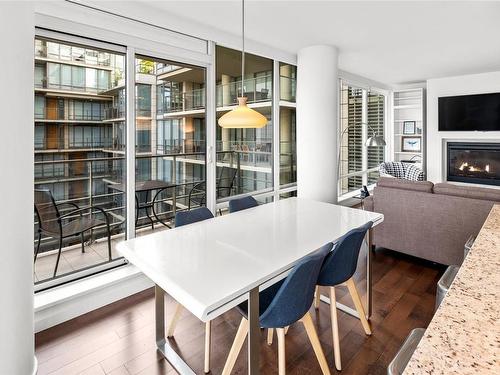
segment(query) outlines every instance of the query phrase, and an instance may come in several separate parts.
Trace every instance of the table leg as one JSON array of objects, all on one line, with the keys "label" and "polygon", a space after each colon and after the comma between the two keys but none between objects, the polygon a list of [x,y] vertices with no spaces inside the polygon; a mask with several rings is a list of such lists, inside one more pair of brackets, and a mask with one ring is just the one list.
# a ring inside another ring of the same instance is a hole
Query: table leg
[{"label": "table leg", "polygon": [[259,310],[259,288],[257,287],[249,291],[248,308],[249,331],[248,334],[248,375],[259,375],[260,353],[260,349],[259,345],[260,337]]},{"label": "table leg", "polygon": [[195,375],[195,373],[184,361],[171,346],[169,342],[165,337],[165,291],[159,286],[155,284],[155,333],[157,349],[179,374],[184,375]]},{"label": "table leg", "polygon": [[372,312],[372,240],[373,230],[369,229],[367,233],[367,243],[368,247],[367,252],[367,262],[366,285],[366,299],[367,297],[366,306],[366,319],[370,319]]}]

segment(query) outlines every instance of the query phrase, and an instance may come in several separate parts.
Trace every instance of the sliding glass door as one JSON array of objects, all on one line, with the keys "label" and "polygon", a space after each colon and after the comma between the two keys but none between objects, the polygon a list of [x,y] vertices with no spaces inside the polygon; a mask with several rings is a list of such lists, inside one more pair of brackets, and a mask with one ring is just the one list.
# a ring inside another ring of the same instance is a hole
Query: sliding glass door
[{"label": "sliding glass door", "polygon": [[137,55],[135,60],[136,116],[135,127],[136,149],[135,155],[136,175],[136,235],[173,227],[176,212],[187,210],[206,205],[206,68],[145,56]]},{"label": "sliding glass door", "polygon": [[34,281],[38,289],[58,284],[121,264],[115,249],[116,243],[124,239],[126,197],[124,193],[110,188],[114,183],[123,184],[126,172],[124,158],[126,143],[123,134],[125,126],[124,112],[115,111],[114,93],[123,90],[125,75],[125,57],[123,48],[66,36],[61,34],[61,39],[40,36],[36,38],[34,51],[35,69],[34,170],[35,207],[34,218]]}]

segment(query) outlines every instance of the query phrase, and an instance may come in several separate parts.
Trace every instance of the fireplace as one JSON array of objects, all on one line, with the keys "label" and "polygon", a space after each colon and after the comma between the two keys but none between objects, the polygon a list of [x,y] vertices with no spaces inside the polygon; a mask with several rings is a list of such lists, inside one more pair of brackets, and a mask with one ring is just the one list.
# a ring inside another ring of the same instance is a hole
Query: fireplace
[{"label": "fireplace", "polygon": [[458,142],[447,142],[447,181],[453,181],[500,186],[500,143]]}]

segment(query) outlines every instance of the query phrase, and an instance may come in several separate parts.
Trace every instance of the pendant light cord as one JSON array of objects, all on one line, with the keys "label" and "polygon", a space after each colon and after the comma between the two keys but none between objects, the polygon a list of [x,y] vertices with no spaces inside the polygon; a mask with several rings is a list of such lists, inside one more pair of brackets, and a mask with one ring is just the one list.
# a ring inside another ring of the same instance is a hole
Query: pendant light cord
[{"label": "pendant light cord", "polygon": [[244,79],[245,59],[245,0],[242,0],[242,78],[241,93],[241,97],[244,97]]}]

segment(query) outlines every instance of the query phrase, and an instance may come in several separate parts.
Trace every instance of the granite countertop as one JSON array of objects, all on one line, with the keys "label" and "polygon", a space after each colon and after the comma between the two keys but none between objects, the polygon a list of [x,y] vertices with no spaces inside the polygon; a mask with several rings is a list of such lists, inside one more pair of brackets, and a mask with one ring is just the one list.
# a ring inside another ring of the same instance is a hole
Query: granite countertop
[{"label": "granite countertop", "polygon": [[459,271],[445,298],[428,327],[423,338],[403,374],[500,374],[500,205],[494,205],[475,242]]}]

